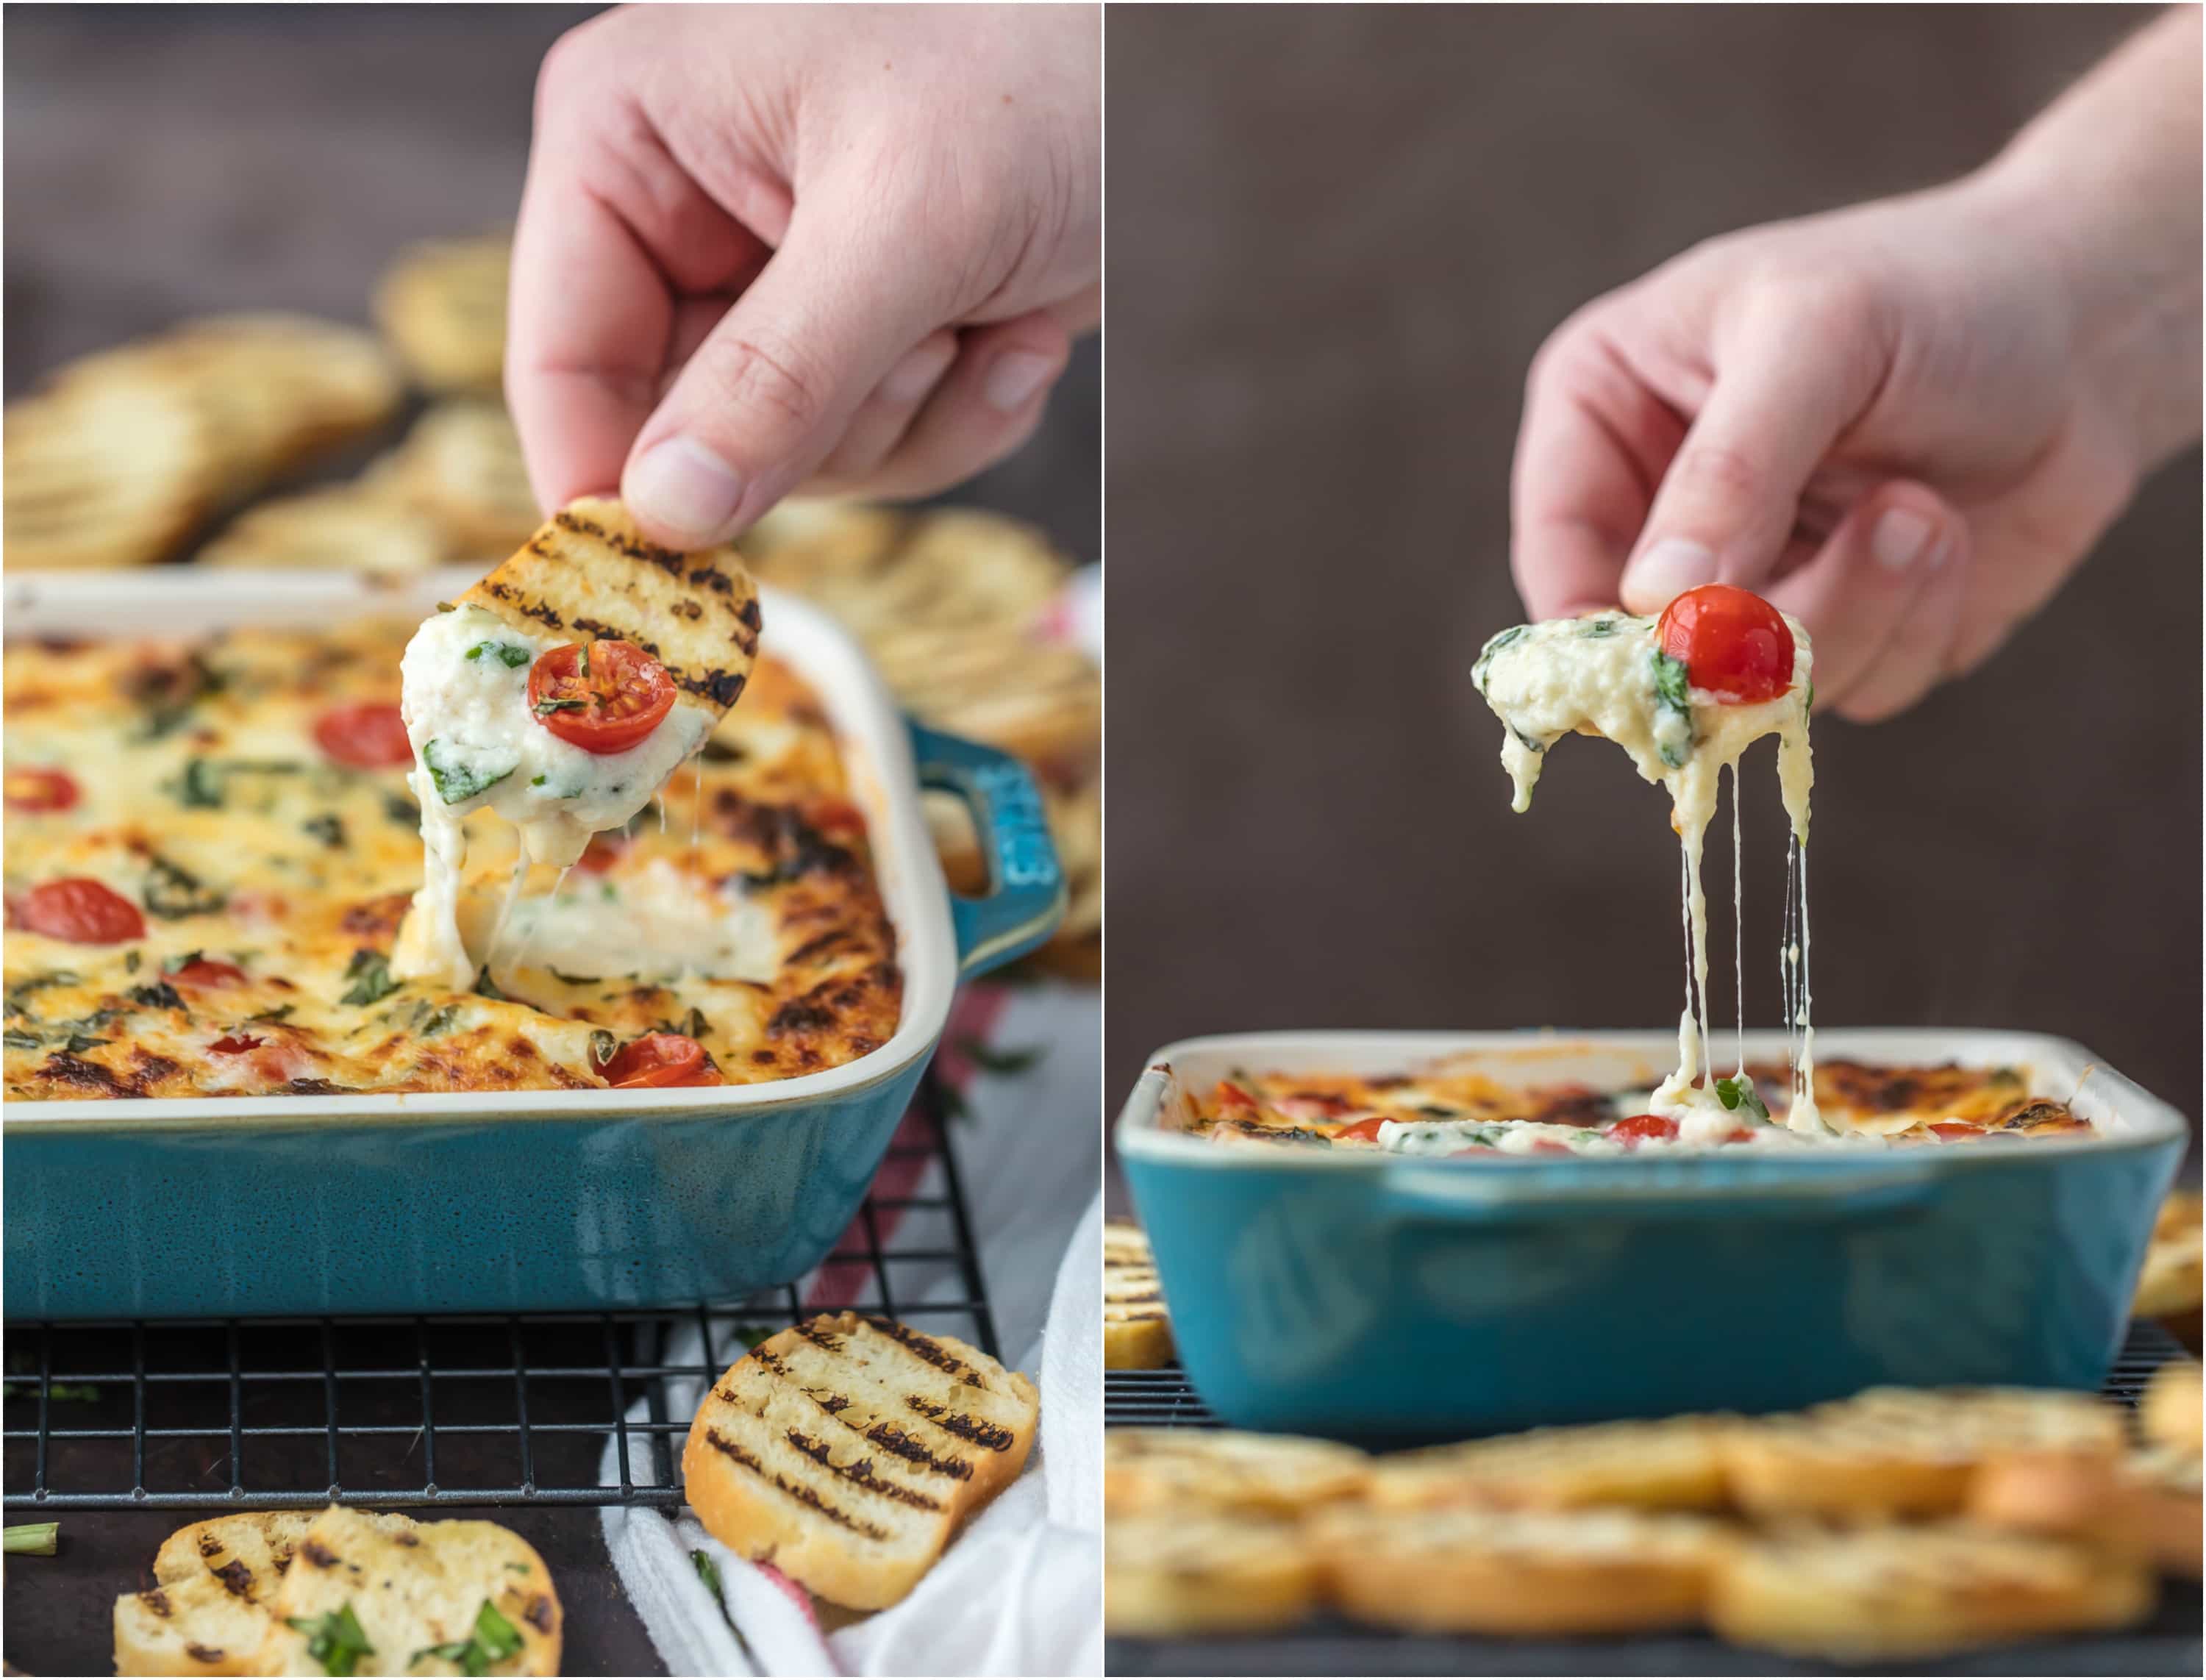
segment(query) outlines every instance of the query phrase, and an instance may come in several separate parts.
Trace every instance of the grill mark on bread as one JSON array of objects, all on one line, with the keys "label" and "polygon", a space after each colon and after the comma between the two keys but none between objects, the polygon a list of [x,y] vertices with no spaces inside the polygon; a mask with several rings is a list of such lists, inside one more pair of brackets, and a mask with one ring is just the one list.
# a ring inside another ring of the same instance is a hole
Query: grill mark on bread
[{"label": "grill mark on bread", "polygon": [[523,1619],[548,1636],[552,1632],[553,1621],[551,1603],[547,1596],[539,1594],[532,1596],[522,1611]]},{"label": "grill mark on bread", "polygon": [[802,1484],[792,1483],[777,1473],[768,1471],[760,1459],[717,1429],[709,1429],[706,1437],[710,1445],[832,1523],[875,1540],[885,1541],[891,1538],[887,1531],[865,1520],[853,1516],[827,1501],[815,1491]]},{"label": "grill mark on bread", "polygon": [[896,1321],[877,1317],[867,1317],[865,1321],[878,1331],[898,1343],[921,1360],[970,1386],[985,1387],[975,1370],[931,1338]]},{"label": "grill mark on bread", "polygon": [[863,1459],[839,1465],[833,1461],[827,1444],[791,1427],[784,1431],[785,1439],[799,1452],[815,1462],[832,1474],[875,1494],[929,1513],[941,1510],[939,1503],[927,1495],[879,1477],[874,1472],[872,1460]]},{"label": "grill mark on bread", "polygon": [[153,1615],[163,1618],[172,1617],[173,1608],[164,1592],[156,1588],[139,1594],[139,1600]]},{"label": "grill mark on bread", "polygon": [[220,1647],[211,1647],[194,1642],[188,1642],[186,1647],[187,1654],[194,1661],[211,1665],[224,1659],[225,1653]]},{"label": "grill mark on bread", "polygon": [[[252,1597],[255,1582],[253,1575],[249,1566],[241,1560],[232,1559],[230,1563],[218,1566],[210,1564],[210,1572],[220,1581],[227,1591],[235,1596],[248,1599]],[[204,1540],[201,1546],[204,1552],[206,1544]]]},{"label": "grill mark on bread", "polygon": [[[878,1419],[860,1429],[840,1416],[854,1404],[850,1397],[838,1391],[812,1387],[794,1373],[780,1356],[763,1346],[748,1355],[756,1363],[873,1445],[914,1466],[963,1482],[971,1480],[975,1468],[968,1459],[937,1457],[926,1445],[889,1420]],[[741,1407],[742,1398],[724,1387],[715,1386],[714,1395],[724,1403]]]},{"label": "grill mark on bread", "polygon": [[903,1396],[906,1404],[931,1420],[939,1427],[992,1451],[1007,1451],[1014,1445],[1016,1438],[1011,1431],[943,1406],[935,1405],[915,1395]]},{"label": "grill mark on bread", "polygon": [[333,1568],[340,1563],[340,1558],[319,1541],[309,1540],[300,1544],[297,1554],[313,1567],[322,1569]]}]

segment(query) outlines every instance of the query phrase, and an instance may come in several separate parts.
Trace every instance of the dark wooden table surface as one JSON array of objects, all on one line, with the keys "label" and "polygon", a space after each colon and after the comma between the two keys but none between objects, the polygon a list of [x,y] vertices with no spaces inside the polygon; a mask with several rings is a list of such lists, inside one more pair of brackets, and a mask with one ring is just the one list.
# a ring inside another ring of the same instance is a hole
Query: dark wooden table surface
[{"label": "dark wooden table surface", "polygon": [[[363,321],[375,276],[408,240],[492,229],[511,221],[525,165],[534,68],[552,40],[594,7],[439,5],[371,7],[43,7],[10,9],[5,36],[5,372],[11,396],[67,358],[204,311],[277,307]],[[43,1675],[109,1672],[112,1598],[145,1584],[158,1542],[193,1512],[69,1515],[58,1558],[11,1560],[5,1576],[5,1655],[21,1670]],[[1082,559],[1100,556],[1100,357],[1092,340],[1079,350],[1043,431],[1023,453],[968,486],[958,497],[1035,520]],[[566,1671],[575,1674],[659,1674],[657,1657],[617,1588],[592,1509],[510,1509],[435,1513],[497,1517],[530,1539],[553,1570],[568,1608]],[[442,1480],[462,1486],[473,1479],[463,1443],[439,1450]],[[503,1465],[481,1467],[487,1481],[510,1474]]]}]

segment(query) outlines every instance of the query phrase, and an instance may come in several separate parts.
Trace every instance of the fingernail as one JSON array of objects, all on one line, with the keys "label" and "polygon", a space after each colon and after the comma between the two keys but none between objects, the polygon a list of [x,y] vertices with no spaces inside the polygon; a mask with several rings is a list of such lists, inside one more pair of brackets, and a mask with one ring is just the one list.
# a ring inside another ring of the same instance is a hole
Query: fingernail
[{"label": "fingernail", "polygon": [[692,547],[707,546],[722,539],[732,525],[742,494],[743,480],[714,453],[689,438],[675,436],[653,445],[640,457],[626,475],[625,491],[631,510],[680,533]]},{"label": "fingernail", "polygon": [[1923,513],[1902,506],[1887,509],[1875,521],[1870,534],[1870,551],[1876,563],[1889,570],[1900,571],[1911,567],[1927,554],[1935,532],[1935,521]]},{"label": "fingernail", "polygon": [[984,395],[991,406],[1009,414],[1021,408],[1038,392],[1051,376],[1054,365],[1053,359],[1036,352],[1012,350],[998,356],[984,380]]},{"label": "fingernail", "polygon": [[923,345],[910,351],[892,368],[882,383],[882,392],[889,400],[900,403],[915,402],[928,394],[955,354],[955,346]]},{"label": "fingernail", "polygon": [[1687,539],[1672,538],[1658,541],[1631,563],[1624,579],[1624,587],[1633,599],[1645,604],[1645,610],[1658,611],[1679,593],[1716,579],[1714,554],[1704,545]]}]

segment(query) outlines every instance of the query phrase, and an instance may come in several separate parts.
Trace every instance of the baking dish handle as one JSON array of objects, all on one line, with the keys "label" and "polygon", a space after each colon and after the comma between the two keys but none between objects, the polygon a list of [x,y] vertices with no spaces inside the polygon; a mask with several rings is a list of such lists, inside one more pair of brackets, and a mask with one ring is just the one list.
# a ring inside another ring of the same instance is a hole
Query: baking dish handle
[{"label": "baking dish handle", "polygon": [[951,908],[962,977],[974,977],[1011,962],[1044,943],[1063,919],[1068,894],[1037,786],[1025,766],[999,749],[912,723],[909,724],[920,786],[954,795],[967,807],[989,865],[989,889],[975,898],[951,895]]}]

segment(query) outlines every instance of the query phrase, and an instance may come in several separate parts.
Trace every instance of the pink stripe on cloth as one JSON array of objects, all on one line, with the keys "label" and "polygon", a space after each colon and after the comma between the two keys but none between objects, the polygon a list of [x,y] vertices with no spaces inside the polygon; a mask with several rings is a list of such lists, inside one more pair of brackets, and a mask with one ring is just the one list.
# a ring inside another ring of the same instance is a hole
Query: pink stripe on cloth
[{"label": "pink stripe on cloth", "polygon": [[[962,1046],[969,1041],[984,1042],[1005,1007],[1006,990],[1000,986],[974,986],[962,990],[955,998],[935,1059],[936,1072],[944,1081],[962,1093],[971,1082],[977,1070]],[[901,1120],[867,1194],[872,1197],[901,1200],[913,1195],[931,1164],[927,1122],[909,1111]],[[815,1271],[804,1296],[807,1311],[835,1313],[853,1304],[862,1292],[871,1270],[871,1258],[862,1248],[850,1248],[849,1234]],[[874,1216],[878,1241],[885,1248],[907,1209],[895,1206],[879,1210]]]}]

